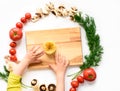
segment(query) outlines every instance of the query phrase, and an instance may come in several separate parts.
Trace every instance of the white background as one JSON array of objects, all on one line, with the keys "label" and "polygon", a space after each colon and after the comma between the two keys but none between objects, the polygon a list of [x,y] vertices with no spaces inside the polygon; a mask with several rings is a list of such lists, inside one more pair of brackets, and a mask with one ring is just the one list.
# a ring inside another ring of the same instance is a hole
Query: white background
[{"label": "white background", "polygon": [[[116,91],[120,90],[119,81],[120,83],[120,70],[119,72],[120,66],[120,57],[119,59],[120,51],[120,27],[119,29],[120,13],[119,9],[120,7],[120,1],[118,0],[1,0],[0,3],[0,71],[3,71],[3,65],[5,65],[4,58],[4,56],[8,54],[10,40],[9,37],[9,30],[14,27],[15,27],[16,22],[18,22],[21,17],[27,12],[30,12],[33,16],[35,13],[37,8],[44,8],[47,3],[52,2],[57,6],[62,4],[69,8],[73,6],[75,6],[81,11],[93,17],[94,17],[96,23],[97,29],[97,33],[100,35],[101,43],[104,49],[104,53],[102,59],[101,63],[100,61],[100,66],[96,67],[95,69],[97,73],[97,80],[91,83],[86,82],[82,85],[79,86],[78,91],[107,91]],[[23,29],[24,32],[28,30],[53,29],[52,28],[63,28],[78,26],[76,23],[74,23],[67,19],[59,18],[54,17],[56,16],[51,15],[47,17],[43,19],[42,19],[36,23],[28,23]],[[24,74],[23,78],[23,82],[28,85],[30,85],[30,81],[34,78],[38,79],[40,83],[46,83],[44,84],[54,83],[56,82],[54,73],[50,70],[48,69],[44,69],[46,70],[40,70],[28,71]],[[22,40],[20,43],[17,48],[17,55],[19,59],[22,59],[26,52],[26,47],[25,49],[26,44],[25,41],[25,36],[23,36]],[[65,86],[66,91],[69,91],[71,79],[70,77],[67,77],[67,75],[77,71],[79,70],[79,67],[69,67],[66,74]],[[83,53],[84,55],[88,53],[88,51],[84,30],[82,29],[81,31],[82,35]],[[0,91],[6,91],[7,84],[4,81],[0,80]],[[32,91],[32,89],[23,89],[23,91]]]}]

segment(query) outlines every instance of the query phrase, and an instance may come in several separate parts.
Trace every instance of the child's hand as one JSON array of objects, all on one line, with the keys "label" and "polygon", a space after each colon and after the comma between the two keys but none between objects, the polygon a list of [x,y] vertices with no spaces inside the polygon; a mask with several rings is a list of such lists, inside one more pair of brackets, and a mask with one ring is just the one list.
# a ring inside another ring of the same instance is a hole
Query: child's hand
[{"label": "child's hand", "polygon": [[5,58],[7,65],[8,63],[8,67],[9,69],[8,70],[13,72],[15,74],[19,75],[23,75],[23,74],[25,70],[28,66],[29,64],[35,62],[33,63],[39,62],[41,61],[37,59],[42,56],[44,53],[42,49],[41,51],[41,48],[37,46],[32,48],[31,48],[26,54],[24,58],[23,59],[23,60],[15,62],[17,63],[10,61],[10,60],[9,56],[6,56]]},{"label": "child's hand", "polygon": [[51,64],[49,65],[51,69],[55,72],[56,76],[57,83],[56,84],[56,91],[65,91],[65,81],[64,83],[65,79],[65,73],[67,68],[69,64],[69,63],[68,59],[67,61],[65,57],[58,53],[57,52],[55,56],[56,64]]},{"label": "child's hand", "polygon": [[69,62],[65,57],[65,56],[60,55],[62,54],[56,53],[55,57],[56,63],[57,64],[51,64],[49,65],[52,70],[54,71],[57,76],[60,75],[64,75],[69,64]]},{"label": "child's hand", "polygon": [[28,64],[32,63],[36,63],[41,61],[37,59],[42,56],[43,54],[44,56],[44,51],[39,47],[41,46],[36,46],[35,48],[35,46],[29,50],[26,54],[22,61],[26,61]]}]

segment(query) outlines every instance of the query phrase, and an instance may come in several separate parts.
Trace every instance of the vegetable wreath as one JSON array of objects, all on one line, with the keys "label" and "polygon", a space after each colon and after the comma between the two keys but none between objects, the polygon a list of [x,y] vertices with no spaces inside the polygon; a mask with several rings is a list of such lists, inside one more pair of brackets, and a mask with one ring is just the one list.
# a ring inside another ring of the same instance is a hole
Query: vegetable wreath
[{"label": "vegetable wreath", "polygon": [[[10,56],[10,60],[15,62],[17,61],[16,52],[17,54],[15,47],[16,49],[17,43],[16,41],[20,41],[18,40],[22,39],[23,34],[22,29],[25,24],[26,23],[30,21],[32,22],[36,22],[43,17],[47,16],[51,13],[56,16],[65,17],[70,17],[68,18],[74,22],[76,22],[82,27],[83,27],[86,33],[86,37],[88,42],[89,52],[89,54],[84,56],[85,61],[84,59],[83,66],[82,64],[79,68],[81,69],[79,71],[67,76],[73,76],[71,83],[71,87],[69,91],[76,91],[76,90],[79,85],[79,84],[84,83],[84,80],[89,81],[94,81],[96,79],[96,75],[97,75],[93,67],[99,66],[99,63],[101,60],[103,52],[103,48],[100,43],[100,37],[96,32],[96,25],[93,17],[91,17],[88,15],[84,15],[80,12],[74,7],[70,7],[72,8],[69,10],[68,10],[63,6],[62,5],[56,8],[55,9],[54,4],[51,3],[47,4],[46,5],[45,10],[39,9],[37,9],[37,13],[36,11],[35,16],[32,17],[30,13],[26,13],[24,17],[21,17],[20,22],[17,22],[15,27],[11,29],[10,29],[9,33],[10,39],[13,41],[8,45],[12,48],[9,51]],[[9,72],[5,65],[4,68],[4,72],[0,72],[0,78],[6,81],[6,83],[8,78]],[[25,86],[24,83],[23,85]]]}]

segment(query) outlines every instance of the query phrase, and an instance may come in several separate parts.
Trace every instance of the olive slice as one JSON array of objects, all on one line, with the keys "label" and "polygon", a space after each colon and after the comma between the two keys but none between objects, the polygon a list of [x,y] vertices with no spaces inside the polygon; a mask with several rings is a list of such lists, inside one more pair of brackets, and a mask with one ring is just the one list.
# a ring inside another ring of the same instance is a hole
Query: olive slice
[{"label": "olive slice", "polygon": [[49,84],[48,87],[48,91],[56,91],[56,85],[54,84]]},{"label": "olive slice", "polygon": [[37,84],[37,80],[35,79],[34,78],[31,82],[31,85],[34,86]]},{"label": "olive slice", "polygon": [[41,90],[39,91],[46,91],[46,87],[45,84],[41,84],[43,85],[40,85],[39,89]]}]

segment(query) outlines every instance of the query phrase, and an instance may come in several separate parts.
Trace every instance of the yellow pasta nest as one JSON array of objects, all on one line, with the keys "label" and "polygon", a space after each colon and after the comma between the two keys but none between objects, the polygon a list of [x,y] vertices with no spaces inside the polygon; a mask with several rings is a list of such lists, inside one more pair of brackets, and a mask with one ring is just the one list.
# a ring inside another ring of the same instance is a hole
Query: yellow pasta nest
[{"label": "yellow pasta nest", "polygon": [[55,53],[56,51],[56,44],[54,42],[50,41],[47,41],[49,42],[45,42],[43,45],[43,48],[46,54],[51,55]]}]

